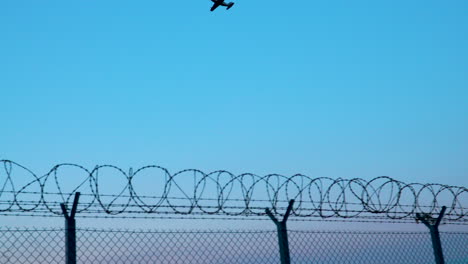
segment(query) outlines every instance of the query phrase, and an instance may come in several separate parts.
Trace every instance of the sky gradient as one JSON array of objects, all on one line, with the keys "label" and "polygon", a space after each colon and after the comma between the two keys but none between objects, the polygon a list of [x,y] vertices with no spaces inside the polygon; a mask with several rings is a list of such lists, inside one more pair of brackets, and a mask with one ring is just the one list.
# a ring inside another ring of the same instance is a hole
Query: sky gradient
[{"label": "sky gradient", "polygon": [[57,163],[66,162],[78,163],[88,167],[108,163],[123,167],[157,164],[174,171],[187,168],[196,168],[208,171],[219,169],[241,172],[294,174],[299,173],[315,176],[371,179],[376,176],[387,175],[406,182],[434,182],[468,187],[468,15],[468,2],[461,0],[448,1],[307,1],[298,3],[281,1],[239,1],[228,11],[220,8],[211,14],[209,0],[189,1],[37,1],[7,0],[0,2],[0,158],[13,160],[43,174]]}]

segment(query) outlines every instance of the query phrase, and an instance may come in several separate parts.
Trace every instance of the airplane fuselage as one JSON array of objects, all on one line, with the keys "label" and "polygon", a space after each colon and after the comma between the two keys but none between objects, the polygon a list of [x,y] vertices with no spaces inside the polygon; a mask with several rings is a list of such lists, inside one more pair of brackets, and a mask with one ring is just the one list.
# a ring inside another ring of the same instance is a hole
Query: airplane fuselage
[{"label": "airplane fuselage", "polygon": [[224,0],[210,0],[214,3],[211,9],[211,11],[214,11],[217,7],[221,6],[225,6],[227,10],[231,8],[234,4],[233,2],[229,2],[229,3],[224,2]]}]

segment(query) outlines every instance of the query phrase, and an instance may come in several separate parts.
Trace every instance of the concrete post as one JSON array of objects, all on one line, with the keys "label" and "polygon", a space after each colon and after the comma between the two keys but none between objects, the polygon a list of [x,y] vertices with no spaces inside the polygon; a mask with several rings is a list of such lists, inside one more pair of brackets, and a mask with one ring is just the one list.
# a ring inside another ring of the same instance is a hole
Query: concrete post
[{"label": "concrete post", "polygon": [[290,264],[290,257],[288,240],[286,223],[289,216],[291,212],[294,201],[295,200],[290,200],[288,207],[282,221],[278,221],[268,208],[264,210],[266,213],[275,224],[277,226],[278,238],[280,254],[281,264]]},{"label": "concrete post", "polygon": [[422,222],[428,227],[430,231],[433,248],[435,260],[436,264],[444,264],[444,259],[443,254],[440,237],[438,228],[446,210],[446,206],[443,206],[438,218],[432,218],[430,215],[417,213],[416,216],[416,220]]},{"label": "concrete post", "polygon": [[65,255],[66,259],[65,264],[76,264],[76,225],[75,216],[78,204],[79,197],[81,192],[77,192],[75,195],[73,204],[72,209],[69,216],[65,204],[61,203],[60,205],[65,218]]}]

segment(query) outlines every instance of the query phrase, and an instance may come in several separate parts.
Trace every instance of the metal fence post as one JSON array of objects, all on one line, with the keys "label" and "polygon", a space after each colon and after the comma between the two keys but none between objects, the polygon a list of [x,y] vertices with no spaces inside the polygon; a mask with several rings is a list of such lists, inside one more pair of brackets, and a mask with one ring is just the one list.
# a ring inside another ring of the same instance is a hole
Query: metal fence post
[{"label": "metal fence post", "polygon": [[432,218],[431,215],[427,214],[423,214],[417,213],[416,216],[416,220],[422,222],[428,227],[430,231],[433,248],[435,259],[436,264],[444,264],[444,260],[442,248],[440,238],[438,227],[443,217],[446,210],[446,206],[443,206],[438,218]]},{"label": "metal fence post", "polygon": [[264,209],[266,213],[275,224],[277,226],[278,238],[280,254],[281,264],[290,264],[290,257],[288,240],[286,223],[289,216],[291,212],[293,204],[294,204],[294,200],[290,200],[288,207],[282,221],[278,221],[268,208]]},{"label": "metal fence post", "polygon": [[65,218],[65,252],[66,264],[76,264],[76,225],[75,216],[78,204],[79,197],[81,192],[76,192],[73,203],[72,209],[69,216],[65,204],[61,203],[60,205]]}]

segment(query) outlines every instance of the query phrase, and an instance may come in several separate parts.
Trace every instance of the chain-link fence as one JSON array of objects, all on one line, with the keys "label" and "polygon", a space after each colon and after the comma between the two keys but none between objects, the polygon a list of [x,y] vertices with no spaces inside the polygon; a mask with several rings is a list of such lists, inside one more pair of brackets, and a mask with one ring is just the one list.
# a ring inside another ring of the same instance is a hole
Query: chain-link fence
[{"label": "chain-link fence", "polygon": [[[276,231],[142,231],[91,229],[77,229],[77,263],[228,263],[279,263],[278,243]],[[430,234],[426,232],[359,232],[331,231],[299,231],[289,230],[289,239],[292,263],[434,263]],[[0,263],[65,263],[64,229],[16,229],[0,228]],[[468,263],[468,232],[442,232],[441,237],[446,263]]]}]

